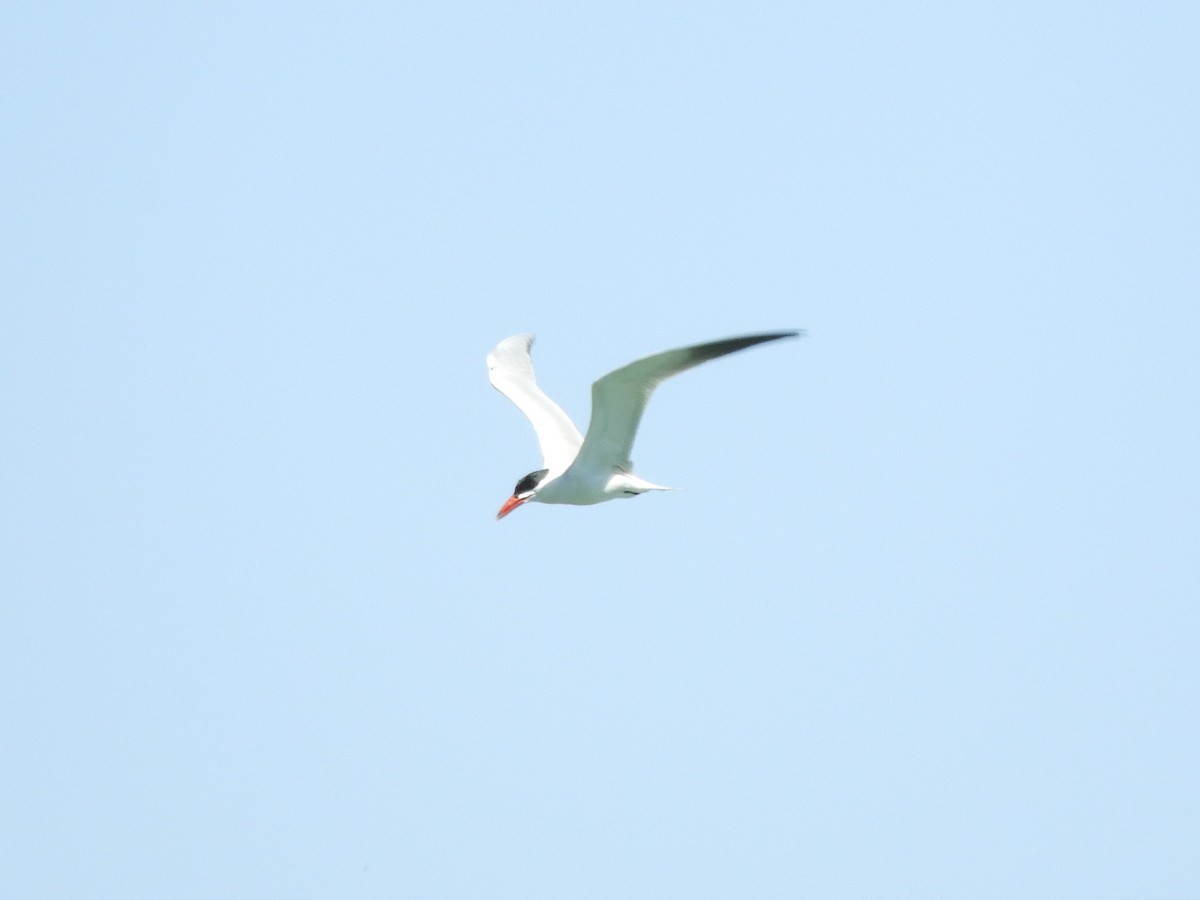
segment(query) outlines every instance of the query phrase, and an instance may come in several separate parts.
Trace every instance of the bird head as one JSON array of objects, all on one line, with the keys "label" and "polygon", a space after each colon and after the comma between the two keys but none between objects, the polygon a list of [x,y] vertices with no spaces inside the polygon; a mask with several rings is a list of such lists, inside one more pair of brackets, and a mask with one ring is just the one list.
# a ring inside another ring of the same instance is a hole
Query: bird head
[{"label": "bird head", "polygon": [[534,498],[536,494],[538,487],[548,473],[548,469],[542,469],[530,473],[519,480],[516,485],[512,495],[502,506],[497,514],[497,519],[502,518],[518,506]]}]

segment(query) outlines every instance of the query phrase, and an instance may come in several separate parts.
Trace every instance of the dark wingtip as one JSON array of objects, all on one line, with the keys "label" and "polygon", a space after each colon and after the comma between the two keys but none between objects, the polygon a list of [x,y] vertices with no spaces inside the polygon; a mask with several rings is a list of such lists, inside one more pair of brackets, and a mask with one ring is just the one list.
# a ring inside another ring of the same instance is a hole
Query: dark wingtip
[{"label": "dark wingtip", "polygon": [[689,348],[691,364],[693,365],[748,348],[760,344],[786,338],[796,338],[804,336],[806,332],[801,329],[759,333],[715,341]]},{"label": "dark wingtip", "polygon": [[806,329],[792,329],[777,331],[756,333],[728,339],[749,346],[781,339],[806,337],[807,333]]}]

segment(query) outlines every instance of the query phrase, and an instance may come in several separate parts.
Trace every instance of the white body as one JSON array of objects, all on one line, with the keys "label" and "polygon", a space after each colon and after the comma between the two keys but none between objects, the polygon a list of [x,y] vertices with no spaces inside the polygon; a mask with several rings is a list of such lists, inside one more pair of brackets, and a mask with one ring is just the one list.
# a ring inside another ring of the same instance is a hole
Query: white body
[{"label": "white body", "polygon": [[556,504],[589,505],[612,499],[631,497],[652,490],[665,491],[673,488],[653,484],[632,474],[615,469],[607,471],[600,469],[578,469],[570,467],[555,478],[550,473],[531,499],[538,502]]}]

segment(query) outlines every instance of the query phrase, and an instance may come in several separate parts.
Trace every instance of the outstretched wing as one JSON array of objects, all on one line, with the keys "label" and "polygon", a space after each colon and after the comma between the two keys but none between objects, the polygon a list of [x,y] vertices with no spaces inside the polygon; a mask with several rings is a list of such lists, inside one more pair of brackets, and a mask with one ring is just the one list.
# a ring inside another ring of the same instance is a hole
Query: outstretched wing
[{"label": "outstretched wing", "polygon": [[541,391],[536,382],[530,352],[534,335],[523,334],[506,338],[496,345],[487,357],[489,379],[492,385],[514,403],[533,425],[543,457],[543,467],[556,474],[567,468],[575,458],[584,440],[576,427],[564,411]]},{"label": "outstretched wing", "polygon": [[663,352],[642,358],[605,375],[593,384],[591,417],[586,437],[573,465],[585,469],[607,469],[618,467],[627,471],[631,468],[630,454],[641,418],[650,397],[657,385],[669,377],[713,359],[763,343],[800,335],[799,331],[784,331],[744,336],[705,343]]}]

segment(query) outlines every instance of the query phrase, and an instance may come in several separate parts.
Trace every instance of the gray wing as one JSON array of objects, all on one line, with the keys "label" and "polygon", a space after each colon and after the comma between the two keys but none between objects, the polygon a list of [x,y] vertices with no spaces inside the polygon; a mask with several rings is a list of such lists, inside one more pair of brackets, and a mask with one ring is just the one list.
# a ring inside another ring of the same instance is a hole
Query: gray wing
[{"label": "gray wing", "polygon": [[587,433],[574,463],[583,469],[619,467],[627,471],[631,469],[630,455],[640,420],[651,395],[658,384],[670,377],[700,364],[762,343],[802,335],[800,331],[784,331],[743,336],[700,344],[647,356],[607,374],[593,384],[591,417]]},{"label": "gray wing", "polygon": [[496,345],[487,357],[489,379],[492,385],[514,403],[533,425],[543,457],[543,468],[559,473],[568,467],[575,458],[583,440],[576,426],[562,409],[543,393],[536,383],[530,353],[534,335],[522,334],[507,338]]}]

